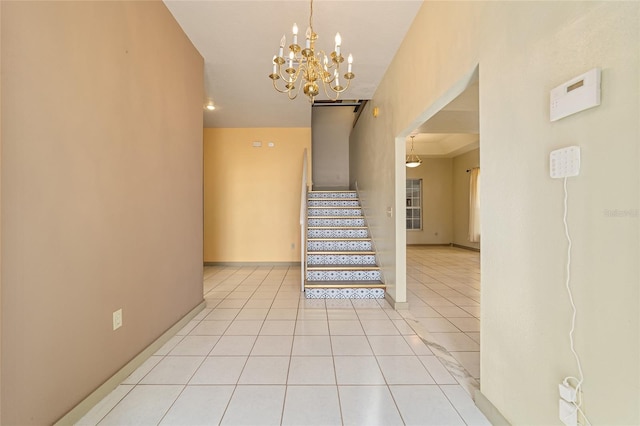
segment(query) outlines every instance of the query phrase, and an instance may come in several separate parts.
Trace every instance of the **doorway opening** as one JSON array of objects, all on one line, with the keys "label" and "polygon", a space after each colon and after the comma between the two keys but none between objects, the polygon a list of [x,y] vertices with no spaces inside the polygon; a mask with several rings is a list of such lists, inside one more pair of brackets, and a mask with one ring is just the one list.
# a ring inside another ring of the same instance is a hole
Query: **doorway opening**
[{"label": "doorway opening", "polygon": [[403,208],[403,223],[396,229],[404,234],[406,245],[406,294],[410,315],[425,341],[443,366],[443,381],[453,376],[472,394],[479,388],[480,372],[480,251],[479,231],[474,216],[477,211],[479,192],[473,190],[480,166],[479,91],[478,67],[453,87],[417,119],[397,140],[406,155],[415,154],[421,158],[420,166],[406,167],[398,162],[395,167],[405,170],[395,176],[404,175],[402,181],[397,183],[397,209]]}]

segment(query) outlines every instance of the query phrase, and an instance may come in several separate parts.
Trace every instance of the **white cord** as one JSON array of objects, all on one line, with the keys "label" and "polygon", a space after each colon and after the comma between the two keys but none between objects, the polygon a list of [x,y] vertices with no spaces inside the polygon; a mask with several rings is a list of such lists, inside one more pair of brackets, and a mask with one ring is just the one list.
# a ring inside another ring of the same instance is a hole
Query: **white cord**
[{"label": "white cord", "polygon": [[577,352],[574,346],[574,339],[573,335],[575,330],[577,311],[576,305],[575,305],[570,285],[571,276],[571,272],[570,268],[571,264],[571,255],[572,241],[569,232],[567,219],[568,211],[568,203],[567,176],[564,179],[564,209],[563,220],[565,231],[565,235],[568,243],[567,252],[566,277],[566,287],[572,309],[572,318],[571,327],[569,335],[570,345],[571,351],[575,358],[579,374],[579,379],[571,376],[564,378],[565,382],[572,379],[577,381],[576,389],[577,403],[574,403],[576,410],[580,412],[587,423],[591,426],[591,424],[584,413],[581,409],[582,401],[580,394],[582,384],[584,381],[584,376],[580,360]]}]

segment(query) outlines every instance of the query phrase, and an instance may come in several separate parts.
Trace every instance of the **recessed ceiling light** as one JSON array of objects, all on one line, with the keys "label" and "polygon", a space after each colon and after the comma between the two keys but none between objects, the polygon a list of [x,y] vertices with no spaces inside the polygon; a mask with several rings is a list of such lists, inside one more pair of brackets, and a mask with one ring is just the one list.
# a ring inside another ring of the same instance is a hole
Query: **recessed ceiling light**
[{"label": "recessed ceiling light", "polygon": [[210,103],[206,106],[206,110],[207,109],[211,111],[215,110],[215,105],[214,105],[211,103]]}]

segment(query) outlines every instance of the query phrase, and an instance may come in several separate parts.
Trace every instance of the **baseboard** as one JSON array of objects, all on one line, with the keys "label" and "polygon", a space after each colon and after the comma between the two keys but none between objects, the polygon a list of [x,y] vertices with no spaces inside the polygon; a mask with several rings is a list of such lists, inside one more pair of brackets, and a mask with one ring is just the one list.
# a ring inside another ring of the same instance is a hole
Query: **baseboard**
[{"label": "baseboard", "polygon": [[204,267],[211,266],[300,266],[302,262],[298,261],[293,262],[204,262]]},{"label": "baseboard", "polygon": [[474,401],[479,410],[482,412],[492,425],[497,426],[509,426],[511,425],[506,419],[492,403],[484,395],[480,390],[476,390],[474,397]]},{"label": "baseboard", "polygon": [[63,426],[72,425],[76,423],[125,379],[151,356],[155,353],[202,310],[205,308],[205,301],[203,301],[194,308],[146,348],[130,361],[111,377],[54,424],[54,426]]},{"label": "baseboard", "polygon": [[389,293],[385,293],[385,300],[396,310],[408,310],[409,306],[408,302],[396,302],[393,298]]},{"label": "baseboard", "polygon": [[451,246],[462,249],[478,252],[482,251],[478,248],[466,246],[454,243],[451,243]]}]

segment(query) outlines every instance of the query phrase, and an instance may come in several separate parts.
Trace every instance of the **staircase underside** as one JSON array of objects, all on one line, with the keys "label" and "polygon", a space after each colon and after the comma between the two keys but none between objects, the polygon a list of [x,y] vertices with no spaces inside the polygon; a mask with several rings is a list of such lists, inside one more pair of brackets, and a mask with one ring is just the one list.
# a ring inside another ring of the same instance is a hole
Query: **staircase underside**
[{"label": "staircase underside", "polygon": [[384,298],[385,289],[367,226],[366,226],[359,201],[354,191],[311,191],[308,198],[307,217],[307,242],[305,292],[306,298],[357,299]]}]

